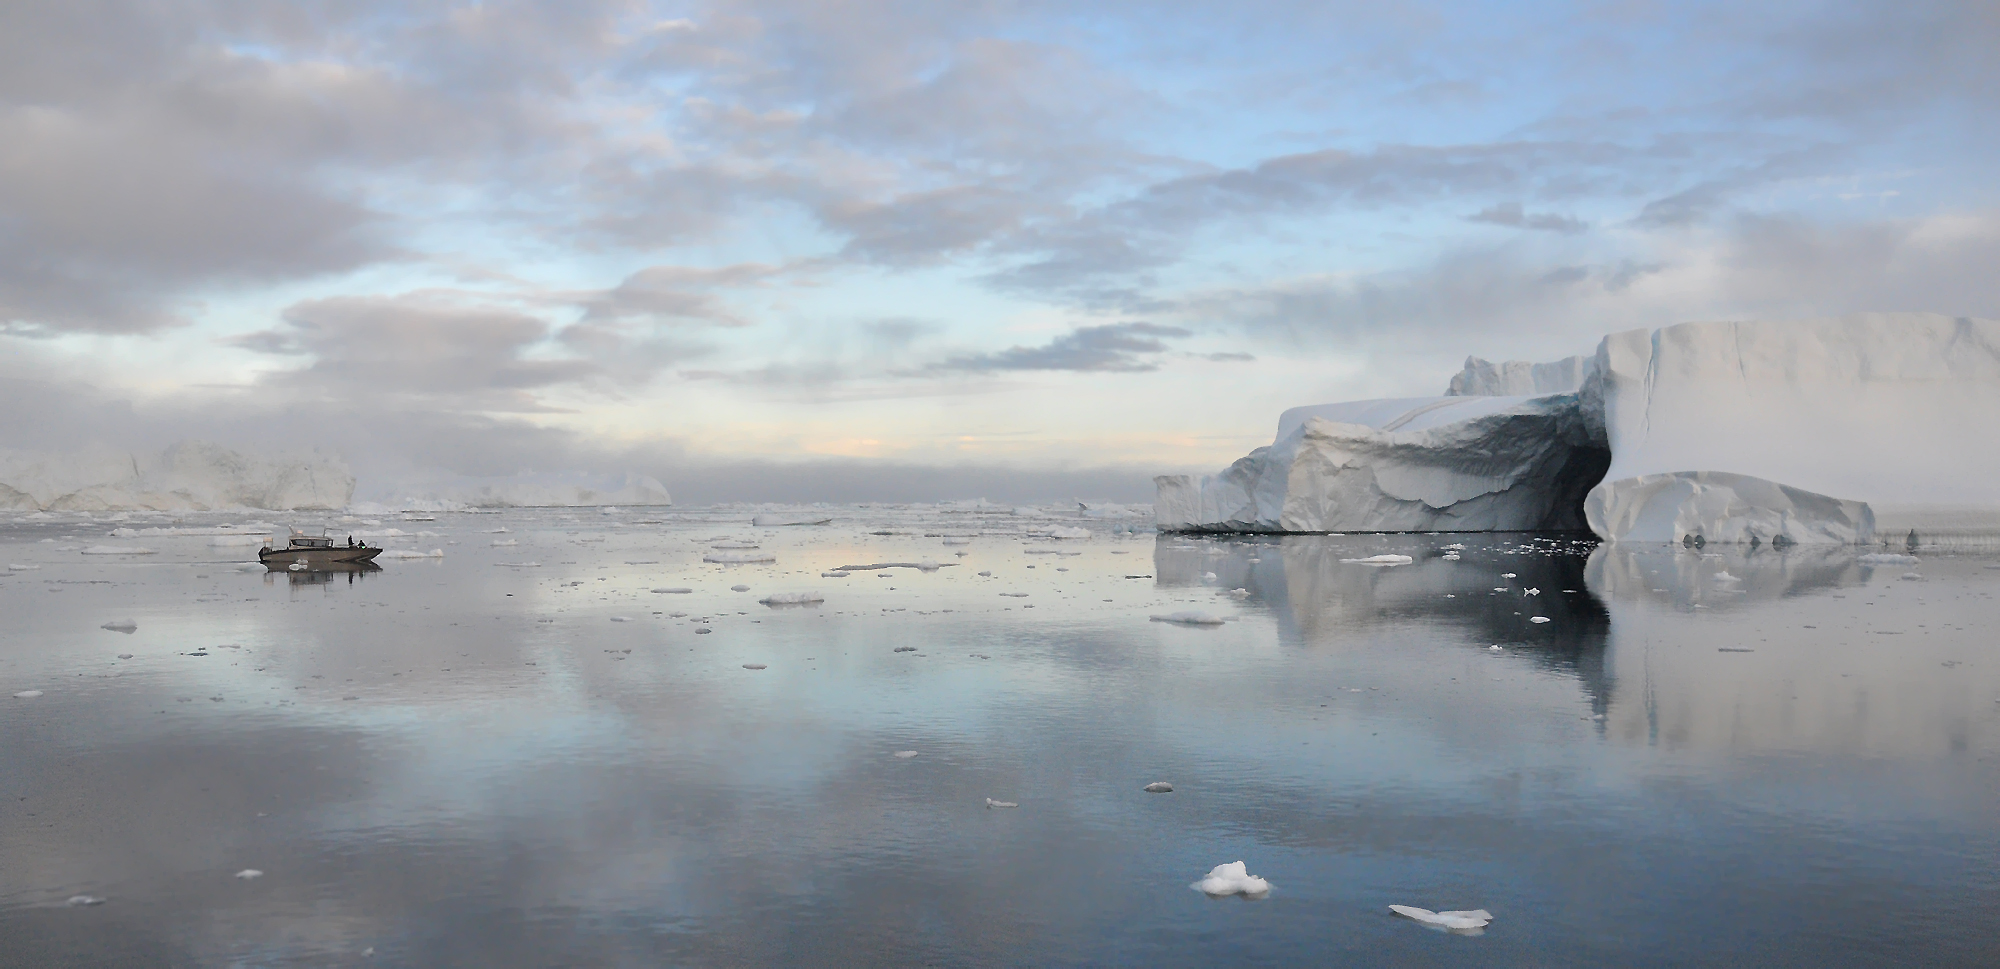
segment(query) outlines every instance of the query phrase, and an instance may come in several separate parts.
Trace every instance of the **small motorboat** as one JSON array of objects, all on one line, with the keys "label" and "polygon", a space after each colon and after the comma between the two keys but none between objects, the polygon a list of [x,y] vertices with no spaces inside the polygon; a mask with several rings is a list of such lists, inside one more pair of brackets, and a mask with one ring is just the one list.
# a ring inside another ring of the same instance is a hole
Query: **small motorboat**
[{"label": "small motorboat", "polygon": [[357,544],[340,545],[327,535],[310,536],[293,528],[287,547],[279,548],[267,545],[259,551],[259,560],[270,569],[309,570],[347,567],[370,562],[383,551],[380,547],[368,547],[364,541]]}]

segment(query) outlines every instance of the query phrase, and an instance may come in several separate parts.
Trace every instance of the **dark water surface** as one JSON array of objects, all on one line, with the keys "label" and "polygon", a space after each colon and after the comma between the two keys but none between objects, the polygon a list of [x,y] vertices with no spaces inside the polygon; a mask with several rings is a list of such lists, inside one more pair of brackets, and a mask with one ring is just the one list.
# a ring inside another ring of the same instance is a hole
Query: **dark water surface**
[{"label": "dark water surface", "polygon": [[[1105,523],[849,508],[825,528],[751,528],[747,513],[628,509],[616,514],[527,511],[379,525],[439,534],[388,541],[448,554],[348,576],[234,571],[246,553],[199,536],[104,537],[112,523],[38,518],[0,529],[0,579],[0,964],[25,966],[1296,965],[1996,965],[2000,953],[2000,557],[1935,553],[1917,565],[1861,563],[1857,550],[1603,549],[1562,536],[1378,536],[1221,539],[1113,533]],[[1187,887],[1214,866],[1240,859],[1275,886],[1264,900],[1210,899]],[[1447,935],[1388,914],[1389,903],[1495,913],[1483,936]],[[721,536],[754,540],[776,565],[703,565]],[[838,565],[927,559],[958,565],[820,577]],[[1231,618],[1210,628],[1147,621],[1176,609]],[[1086,524],[1088,541],[1018,535],[1019,529]],[[822,591],[820,606],[760,606],[765,594]],[[1341,563],[1382,552],[1414,556],[1400,568]],[[98,544],[151,547],[152,556],[80,555]],[[934,533],[985,531],[966,546]]]}]

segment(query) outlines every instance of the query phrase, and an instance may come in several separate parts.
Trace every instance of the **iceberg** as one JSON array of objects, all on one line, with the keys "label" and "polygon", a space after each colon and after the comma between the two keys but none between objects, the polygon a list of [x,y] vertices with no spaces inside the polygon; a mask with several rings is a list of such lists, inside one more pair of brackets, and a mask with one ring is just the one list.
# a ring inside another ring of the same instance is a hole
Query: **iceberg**
[{"label": "iceberg", "polygon": [[1579,530],[1586,527],[1606,541],[1763,544],[1848,544],[2000,540],[2000,433],[1985,417],[2000,412],[2000,322],[1902,312],[1792,321],[1695,323],[1610,334],[1593,354],[1545,364],[1469,360],[1442,397],[1371,400],[1295,408],[1281,415],[1275,440],[1217,474],[1157,476],[1156,514],[1162,531],[1270,532]]},{"label": "iceberg", "polygon": [[57,453],[0,450],[0,509],[39,512],[92,512],[129,510],[204,511],[243,508],[277,510],[331,510],[345,507],[352,498],[356,479],[340,459],[315,452],[292,455],[248,455],[204,441],[181,441],[155,454],[103,450]]}]

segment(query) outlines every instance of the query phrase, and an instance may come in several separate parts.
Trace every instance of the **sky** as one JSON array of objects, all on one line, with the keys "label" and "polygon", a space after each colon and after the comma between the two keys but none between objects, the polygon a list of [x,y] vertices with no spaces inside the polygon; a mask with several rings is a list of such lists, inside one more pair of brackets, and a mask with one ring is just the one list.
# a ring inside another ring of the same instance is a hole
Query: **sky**
[{"label": "sky", "polygon": [[322,449],[354,467],[369,498],[511,476],[653,474],[683,501],[1150,499],[1152,474],[1215,470],[1270,439],[1279,411],[1305,403],[1439,394],[1467,356],[1538,360],[1590,352],[1604,333],[1692,320],[1797,318],[1876,310],[2000,317],[2000,6],[1990,2],[1226,3],[961,2],[511,3],[10,0],[0,18],[0,449],[156,448],[190,436],[244,449]]}]

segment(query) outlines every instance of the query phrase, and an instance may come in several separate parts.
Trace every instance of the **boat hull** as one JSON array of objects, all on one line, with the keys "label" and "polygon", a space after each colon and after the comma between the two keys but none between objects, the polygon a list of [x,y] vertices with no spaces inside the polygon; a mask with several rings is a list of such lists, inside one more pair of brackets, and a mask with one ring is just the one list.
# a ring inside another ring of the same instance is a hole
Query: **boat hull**
[{"label": "boat hull", "polygon": [[260,562],[273,569],[287,569],[296,564],[308,569],[349,566],[370,562],[383,551],[378,547],[335,547],[331,548],[266,548],[259,551]]}]

